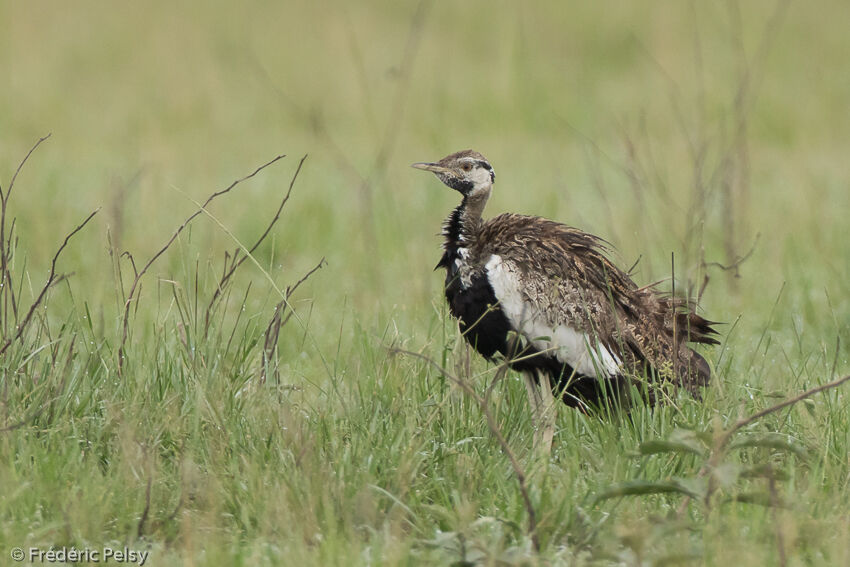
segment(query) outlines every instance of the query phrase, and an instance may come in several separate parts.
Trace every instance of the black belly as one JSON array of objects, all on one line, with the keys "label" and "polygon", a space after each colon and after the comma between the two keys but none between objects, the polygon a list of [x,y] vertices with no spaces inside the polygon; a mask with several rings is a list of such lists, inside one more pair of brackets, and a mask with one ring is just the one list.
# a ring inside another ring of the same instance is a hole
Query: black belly
[{"label": "black belly", "polygon": [[461,284],[460,278],[448,272],[446,282],[445,293],[452,315],[458,319],[460,328],[466,340],[481,354],[491,360],[498,352],[507,357],[508,353],[507,339],[511,328],[508,320],[499,306],[492,288],[484,275],[477,275],[473,277],[469,286],[464,288]]},{"label": "black belly", "polygon": [[575,408],[583,404],[578,400],[592,406],[600,406],[603,398],[614,395],[619,397],[625,384],[621,377],[603,380],[583,375],[574,375],[573,367],[557,360],[554,356],[541,352],[525,341],[521,343],[512,340],[512,326],[499,306],[491,285],[483,274],[473,275],[469,286],[462,286],[459,277],[448,270],[445,288],[445,293],[452,315],[458,319],[460,329],[468,343],[479,353],[490,360],[500,353],[514,370],[532,373],[537,380],[537,372],[545,372],[550,377],[554,391],[561,394],[562,402]]}]

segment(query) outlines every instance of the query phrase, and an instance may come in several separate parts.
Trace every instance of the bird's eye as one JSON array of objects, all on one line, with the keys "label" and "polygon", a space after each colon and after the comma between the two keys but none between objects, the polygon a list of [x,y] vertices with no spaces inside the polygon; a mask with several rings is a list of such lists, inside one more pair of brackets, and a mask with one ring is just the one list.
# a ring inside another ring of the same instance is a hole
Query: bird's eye
[{"label": "bird's eye", "polygon": [[465,171],[470,171],[472,167],[471,164],[467,163],[465,163],[460,167]]}]

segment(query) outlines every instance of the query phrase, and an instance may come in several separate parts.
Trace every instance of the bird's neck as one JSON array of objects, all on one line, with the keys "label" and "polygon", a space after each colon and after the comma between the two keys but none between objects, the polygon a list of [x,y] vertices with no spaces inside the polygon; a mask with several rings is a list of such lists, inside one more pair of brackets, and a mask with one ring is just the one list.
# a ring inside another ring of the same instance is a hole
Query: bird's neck
[{"label": "bird's neck", "polygon": [[460,205],[454,209],[447,219],[444,225],[443,234],[446,239],[445,248],[467,247],[474,238],[482,222],[482,213],[489,197],[489,191],[465,195]]}]

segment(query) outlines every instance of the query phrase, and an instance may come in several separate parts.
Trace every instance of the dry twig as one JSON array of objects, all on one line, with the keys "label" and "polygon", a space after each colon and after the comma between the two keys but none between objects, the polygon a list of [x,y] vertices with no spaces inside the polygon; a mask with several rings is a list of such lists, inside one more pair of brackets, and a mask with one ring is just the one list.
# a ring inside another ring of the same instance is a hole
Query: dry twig
[{"label": "dry twig", "polygon": [[228,193],[241,183],[252,178],[268,167],[285,157],[285,155],[279,155],[259,167],[251,173],[234,181],[224,189],[215,192],[208,197],[201,207],[188,217],[175,231],[166,243],[151,257],[141,270],[137,271],[124,305],[124,310],[122,326],[122,335],[118,352],[118,368],[120,373],[123,367],[126,343],[129,332],[129,322],[131,305],[138,300],[137,293],[141,279],[155,261],[165,253],[191,221],[204,212],[207,206],[218,197]]},{"label": "dry twig", "polygon": [[287,191],[280,203],[278,208],[274,216],[267,225],[266,229],[246,253],[239,257],[240,249],[237,248],[228,264],[226,256],[224,270],[222,276],[207,306],[205,316],[205,337],[208,333],[211,320],[211,313],[216,303],[231,280],[236,271],[257,249],[267,237],[280,218],[283,209],[290,197],[295,183],[297,179],[307,155],[305,155],[300,161],[292,178]]},{"label": "dry twig", "polygon": [[34,144],[19,164],[11,180],[8,188],[5,192],[0,185],[0,286],[2,286],[2,329],[4,339],[8,325],[8,312],[11,307],[15,323],[18,319],[18,308],[9,263],[13,247],[13,241],[12,237],[15,231],[15,223],[13,218],[7,235],[6,231],[7,211],[8,202],[18,176],[30,157],[41,144],[52,135],[48,133]]},{"label": "dry twig", "polygon": [[51,268],[47,280],[36,299],[31,305],[27,313],[22,320],[17,326],[17,331],[13,336],[6,339],[0,350],[0,356],[4,354],[12,343],[23,335],[29,324],[36,310],[43,301],[49,289],[57,280],[56,267],[57,262],[61,254],[66,247],[70,239],[86,225],[97,213],[100,209],[99,208],[88,215],[86,219],[68,234],[66,236],[63,242],[54,255],[51,264]]},{"label": "dry twig", "polygon": [[[268,325],[264,334],[263,359],[263,372],[261,378],[261,383],[266,381],[272,358],[277,348],[280,330],[289,320],[294,312],[294,310],[290,304],[289,299],[298,287],[303,283],[314,273],[323,266],[326,258],[322,258],[317,265],[310,270],[300,279],[294,284],[285,289],[283,298],[275,307],[274,314]],[[278,366],[275,363],[273,374],[276,379],[278,376]],[[286,317],[282,317],[281,313],[289,307]]]},{"label": "dry twig", "polygon": [[[819,393],[839,387],[850,380],[850,374],[841,378],[805,391],[793,397],[759,411],[749,416],[738,419],[731,427],[719,433],[715,438],[714,444],[708,459],[698,472],[697,477],[702,477],[719,465],[727,452],[728,446],[734,435],[743,428],[766,416],[798,403]],[[707,506],[716,488],[714,483],[710,477],[704,500]],[[691,498],[686,496],[678,511],[680,515],[686,510]]]}]

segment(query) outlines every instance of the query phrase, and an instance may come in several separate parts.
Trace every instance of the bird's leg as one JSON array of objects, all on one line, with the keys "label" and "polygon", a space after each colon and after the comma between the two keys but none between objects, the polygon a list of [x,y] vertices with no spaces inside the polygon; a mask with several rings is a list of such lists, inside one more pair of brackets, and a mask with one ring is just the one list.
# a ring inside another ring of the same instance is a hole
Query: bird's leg
[{"label": "bird's leg", "polygon": [[556,425],[556,404],[549,375],[544,372],[539,372],[538,375],[539,380],[538,385],[541,397],[541,414],[539,427],[542,429],[541,451],[548,455],[551,451]]},{"label": "bird's leg", "polygon": [[534,429],[533,438],[534,451],[538,454],[548,456],[551,452],[552,443],[555,429],[555,403],[548,375],[542,372],[538,373],[535,380],[535,373],[532,371],[523,373],[527,393],[532,413],[532,420]]},{"label": "bird's leg", "polygon": [[523,372],[524,382],[526,389],[532,416],[533,438],[533,446],[536,452],[539,445],[539,432],[538,427],[540,420],[540,407],[542,402],[537,383],[533,372]]}]

